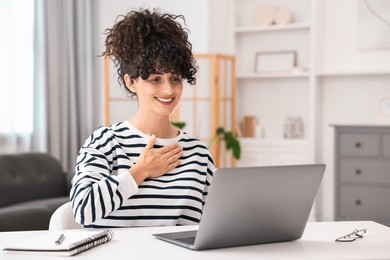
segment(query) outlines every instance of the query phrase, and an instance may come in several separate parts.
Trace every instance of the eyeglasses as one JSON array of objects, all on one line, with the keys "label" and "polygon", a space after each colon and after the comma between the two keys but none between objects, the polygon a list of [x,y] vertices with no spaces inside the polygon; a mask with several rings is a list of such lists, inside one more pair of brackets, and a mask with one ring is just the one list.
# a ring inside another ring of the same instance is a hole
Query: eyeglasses
[{"label": "eyeglasses", "polygon": [[367,231],[367,229],[360,229],[362,230],[355,229],[353,232],[338,238],[334,241],[339,242],[352,242],[358,239],[359,238],[363,238],[363,236]]}]

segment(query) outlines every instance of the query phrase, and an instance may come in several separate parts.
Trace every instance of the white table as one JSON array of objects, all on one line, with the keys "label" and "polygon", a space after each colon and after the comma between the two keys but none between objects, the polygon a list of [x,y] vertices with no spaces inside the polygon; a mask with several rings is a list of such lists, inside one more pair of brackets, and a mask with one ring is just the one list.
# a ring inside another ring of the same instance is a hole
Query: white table
[{"label": "white table", "polygon": [[[115,236],[112,241],[72,257],[72,259],[111,260],[117,259],[138,260],[161,260],[166,259],[173,260],[177,259],[184,260],[205,260],[209,259],[216,260],[222,259],[227,260],[256,259],[352,259],[390,259],[390,228],[386,226],[370,221],[361,221],[357,222],[309,222],[301,239],[294,241],[288,242],[228,248],[203,251],[194,251],[171,244],[154,238],[152,234],[156,233],[190,229],[194,226],[174,227],[134,228],[114,229]],[[16,240],[35,236],[47,231],[28,231],[24,232],[0,232],[0,250],[8,244]],[[356,229],[364,229],[368,229],[363,239],[352,242],[335,242],[336,238],[349,233]],[[61,257],[51,256],[25,255],[8,254],[0,251],[0,259],[61,259]]]}]

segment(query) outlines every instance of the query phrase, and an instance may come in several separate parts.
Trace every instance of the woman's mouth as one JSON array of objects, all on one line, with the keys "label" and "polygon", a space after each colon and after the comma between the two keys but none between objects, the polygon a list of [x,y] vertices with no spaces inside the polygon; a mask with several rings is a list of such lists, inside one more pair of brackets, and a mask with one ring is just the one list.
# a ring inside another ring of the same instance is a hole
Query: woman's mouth
[{"label": "woman's mouth", "polygon": [[172,103],[174,99],[174,97],[170,98],[162,98],[156,97],[155,99],[160,102],[166,105],[168,105]]}]

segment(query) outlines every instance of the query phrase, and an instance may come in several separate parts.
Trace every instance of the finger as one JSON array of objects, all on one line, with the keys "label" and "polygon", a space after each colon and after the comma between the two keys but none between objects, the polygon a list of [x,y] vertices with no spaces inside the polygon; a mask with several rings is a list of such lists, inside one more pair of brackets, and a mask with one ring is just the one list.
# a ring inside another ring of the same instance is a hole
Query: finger
[{"label": "finger", "polygon": [[171,156],[179,156],[179,157],[183,154],[183,150],[182,147],[178,147],[178,148],[171,151]]},{"label": "finger", "polygon": [[176,148],[165,153],[162,153],[161,156],[163,160],[169,160],[174,158],[179,154],[180,154],[179,158],[180,157],[182,153],[182,149],[183,148],[179,147],[177,148]]},{"label": "finger", "polygon": [[180,153],[177,153],[169,157],[168,156],[167,162],[168,160],[168,164],[176,163],[180,158],[182,156],[182,152],[178,152]]},{"label": "finger", "polygon": [[183,149],[177,144],[172,144],[159,148],[159,150],[161,153],[162,154],[168,153],[172,151],[172,150],[179,149]]},{"label": "finger", "polygon": [[179,159],[180,158],[182,157],[183,153],[183,151],[178,152],[175,156],[175,158]]},{"label": "finger", "polygon": [[180,158],[182,156],[183,152],[180,150],[176,151],[172,151],[170,155],[170,158],[172,158],[172,160],[176,160]]},{"label": "finger", "polygon": [[167,169],[167,173],[168,172],[180,165],[181,161],[180,163],[180,160],[177,161],[172,163],[168,165]]},{"label": "finger", "polygon": [[152,149],[154,146],[156,140],[156,136],[153,134],[150,138],[148,142],[145,147],[145,149]]}]

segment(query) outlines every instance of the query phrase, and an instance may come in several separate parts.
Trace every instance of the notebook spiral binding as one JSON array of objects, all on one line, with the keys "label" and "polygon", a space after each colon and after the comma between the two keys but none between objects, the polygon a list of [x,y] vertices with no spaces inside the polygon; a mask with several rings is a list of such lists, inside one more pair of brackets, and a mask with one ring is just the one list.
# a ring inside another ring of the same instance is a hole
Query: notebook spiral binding
[{"label": "notebook spiral binding", "polygon": [[112,230],[104,230],[104,231],[98,234],[92,236],[79,242],[75,243],[71,246],[71,250],[77,250],[77,254],[81,253],[94,247],[107,242],[111,240],[113,238],[114,234]]}]

